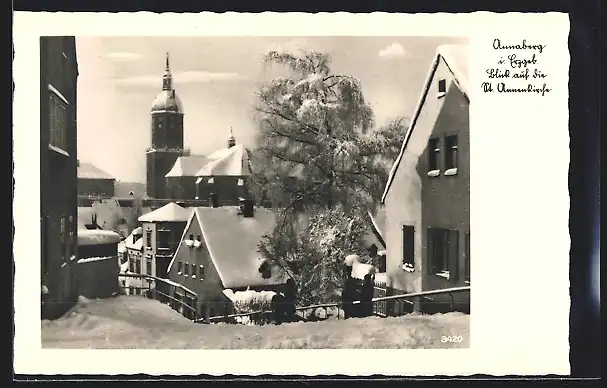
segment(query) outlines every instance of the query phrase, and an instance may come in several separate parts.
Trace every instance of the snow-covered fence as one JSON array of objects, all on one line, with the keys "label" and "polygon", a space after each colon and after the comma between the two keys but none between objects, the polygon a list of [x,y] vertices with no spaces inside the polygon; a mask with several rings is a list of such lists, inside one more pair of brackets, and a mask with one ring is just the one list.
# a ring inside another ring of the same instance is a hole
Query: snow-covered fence
[{"label": "snow-covered fence", "polygon": [[[147,297],[169,305],[187,318],[196,321],[198,320],[198,313],[196,307],[198,297],[196,293],[188,288],[170,280],[156,277],[151,275],[131,273],[127,271],[119,273],[120,285],[121,289],[128,289],[134,291],[133,294],[147,296]],[[160,285],[165,287],[158,287]]]},{"label": "snow-covered fence", "polygon": [[293,317],[287,317],[285,313],[289,309],[285,309],[286,303],[294,303],[285,300],[282,294],[272,291],[256,291],[250,290],[234,292],[232,289],[227,289],[222,292],[232,303],[234,314],[223,316],[211,317],[208,321],[213,322],[221,321],[224,322],[233,322],[243,324],[265,324],[273,322],[280,323],[285,320],[288,320]]}]

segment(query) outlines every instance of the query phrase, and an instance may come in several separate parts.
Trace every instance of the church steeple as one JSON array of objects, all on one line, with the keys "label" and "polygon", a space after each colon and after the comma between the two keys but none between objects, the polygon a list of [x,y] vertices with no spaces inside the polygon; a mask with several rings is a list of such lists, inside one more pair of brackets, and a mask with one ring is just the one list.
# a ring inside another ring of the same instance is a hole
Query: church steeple
[{"label": "church steeple", "polygon": [[172,89],[172,75],[170,71],[169,54],[167,51],[166,56],[166,64],[165,73],[163,77],[163,91],[171,91]]},{"label": "church steeple", "polygon": [[228,139],[228,148],[234,147],[236,143],[235,140],[233,133],[233,131],[232,127],[230,127]]}]

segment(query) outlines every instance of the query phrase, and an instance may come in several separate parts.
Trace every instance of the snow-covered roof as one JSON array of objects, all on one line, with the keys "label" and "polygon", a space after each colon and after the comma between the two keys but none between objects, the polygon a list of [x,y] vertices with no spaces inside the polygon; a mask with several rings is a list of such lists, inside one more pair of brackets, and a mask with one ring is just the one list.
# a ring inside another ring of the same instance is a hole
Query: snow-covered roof
[{"label": "snow-covered roof", "polygon": [[135,242],[132,242],[132,236],[131,238],[127,238],[126,243],[126,249],[141,251],[143,248],[143,239],[142,237],[138,238]]},{"label": "snow-covered roof", "polygon": [[442,60],[453,75],[454,81],[462,93],[470,100],[468,76],[469,58],[469,45],[442,45],[437,48],[436,55],[432,63],[419,100],[414,111],[413,118],[405,136],[399,155],[392,167],[389,176],[381,201],[384,203],[390,188],[394,180],[399,165],[404,155],[405,149],[420,115],[436,71]]},{"label": "snow-covered roof", "polygon": [[386,219],[385,208],[381,207],[375,212],[375,215],[368,211],[367,212],[370,222],[370,232],[364,236],[364,240],[368,246],[374,244],[379,248],[386,247],[385,237],[384,232]]},{"label": "snow-covered roof", "polygon": [[172,168],[164,177],[195,177],[197,172],[210,160],[204,156],[195,155],[197,156],[192,155],[190,156],[184,156],[178,157],[174,164]]},{"label": "snow-covered roof", "polygon": [[109,256],[106,256],[102,257],[97,257],[83,258],[78,260],[77,263],[80,264],[92,262],[96,262],[100,261],[111,260],[109,259],[115,260],[115,257]]},{"label": "snow-covered roof", "polygon": [[[195,208],[182,237],[184,240],[189,226],[193,222],[198,222],[200,227],[205,244],[225,288],[240,288],[250,286],[260,286],[278,284],[283,284],[290,276],[278,266],[272,267],[270,278],[264,279],[259,271],[264,259],[257,248],[263,236],[273,230],[276,222],[276,215],[269,209],[257,208],[253,217],[244,217],[238,214],[240,209],[235,206],[225,206],[220,208],[202,207]],[[169,265],[169,272],[177,255],[177,253]]]},{"label": "snow-covered roof", "polygon": [[241,144],[228,148],[219,150],[212,154],[208,158],[209,162],[196,172],[195,176],[199,177],[204,176],[245,176],[251,173],[249,154],[247,149]]},{"label": "snow-covered roof", "polygon": [[120,241],[120,237],[118,233],[108,230],[83,230],[81,229],[77,231],[78,246],[83,246],[105,244],[110,244],[114,243],[118,244]]},{"label": "snow-covered roof", "polygon": [[78,179],[115,179],[114,177],[90,163],[86,162],[79,162],[78,171]]},{"label": "snow-covered roof", "polygon": [[180,206],[173,202],[172,202],[162,207],[139,217],[138,222],[187,222],[191,214],[191,209],[187,209]]},{"label": "snow-covered roof", "polygon": [[122,253],[126,252],[127,246],[126,248],[126,243],[125,241],[121,241],[118,245],[118,253]]}]

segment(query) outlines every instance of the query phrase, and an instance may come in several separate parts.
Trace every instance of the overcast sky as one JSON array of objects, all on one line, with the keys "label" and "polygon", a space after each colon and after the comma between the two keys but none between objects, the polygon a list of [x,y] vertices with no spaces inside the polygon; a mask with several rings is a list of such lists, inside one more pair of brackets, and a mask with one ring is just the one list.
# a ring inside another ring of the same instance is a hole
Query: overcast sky
[{"label": "overcast sky", "polygon": [[284,47],[300,47],[330,53],[334,72],[352,75],[361,80],[364,95],[373,108],[378,126],[396,116],[410,117],[418,98],[432,59],[438,44],[465,43],[463,38],[391,37],[194,37],[189,38],[109,37],[77,37],[77,46],[79,70],[78,91],[78,155],[80,160],[90,162],[120,180],[145,182],[145,148],[151,145],[150,110],[152,100],[161,91],[166,52],[170,52],[171,70],[173,74],[173,85],[183,104],[184,112],[185,145],[194,153],[207,154],[226,145],[229,128],[232,127],[237,141],[253,148],[256,130],[252,117],[252,107],[259,84],[272,77],[273,73],[262,66],[261,57],[269,49]]}]

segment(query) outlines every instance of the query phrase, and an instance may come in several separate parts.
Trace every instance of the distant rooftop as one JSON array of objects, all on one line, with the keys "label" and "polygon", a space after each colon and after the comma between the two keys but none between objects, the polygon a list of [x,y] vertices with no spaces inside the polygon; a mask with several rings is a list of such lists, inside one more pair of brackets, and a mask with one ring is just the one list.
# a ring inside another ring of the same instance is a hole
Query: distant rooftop
[{"label": "distant rooftop", "polygon": [[190,217],[191,213],[191,209],[187,209],[180,206],[173,202],[172,202],[158,209],[143,215],[137,220],[140,222],[187,222]]},{"label": "distant rooftop", "polygon": [[90,163],[86,162],[79,162],[78,169],[78,179],[110,179],[115,180],[115,178],[106,172],[102,170]]},{"label": "distant rooftop", "polygon": [[208,158],[204,156],[192,155],[190,156],[182,156],[178,158],[172,168],[164,177],[195,177],[197,172],[208,162]]}]

